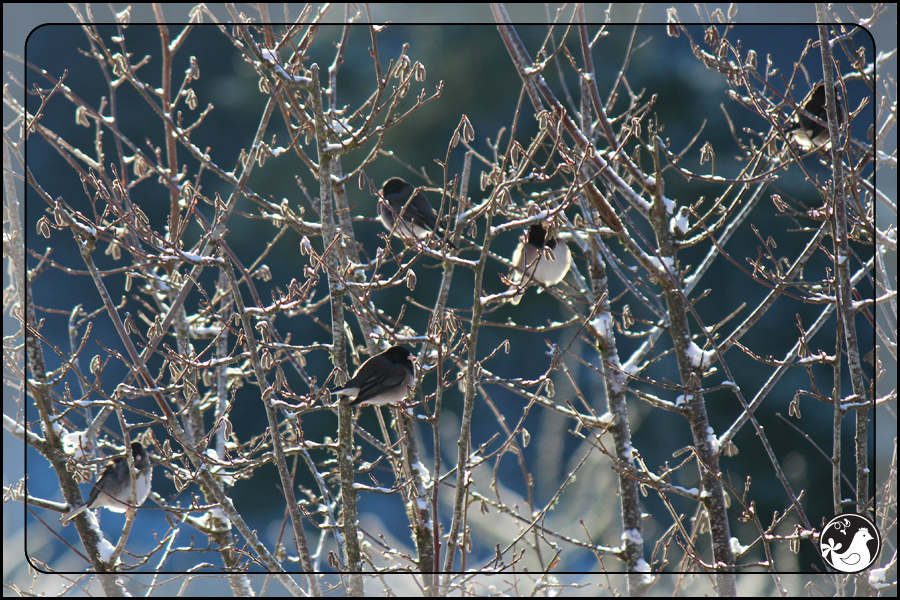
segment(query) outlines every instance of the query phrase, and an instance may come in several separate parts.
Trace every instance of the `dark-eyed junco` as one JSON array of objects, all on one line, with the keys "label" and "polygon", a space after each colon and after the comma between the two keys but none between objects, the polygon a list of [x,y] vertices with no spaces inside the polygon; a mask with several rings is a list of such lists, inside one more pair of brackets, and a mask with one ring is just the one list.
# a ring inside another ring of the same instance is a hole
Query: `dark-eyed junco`
[{"label": "dark-eyed junco", "polygon": [[414,383],[414,355],[404,346],[392,346],[385,351],[366,360],[347,383],[331,392],[351,399],[350,406],[362,403],[378,405],[402,402],[407,396]]},{"label": "dark-eyed junco", "polygon": [[[79,507],[65,514],[60,520],[63,525],[86,509],[94,509],[105,507],[113,512],[122,513],[128,509],[131,493],[131,479],[128,472],[128,464],[125,455],[115,457],[106,463],[99,479],[92,489],[87,502]],[[149,456],[140,442],[131,442],[131,448],[135,469],[137,469],[135,487],[135,506],[140,506],[147,498],[151,489],[152,468],[150,464]]]},{"label": "dark-eyed junco", "polygon": [[[431,204],[422,192],[401,178],[395,177],[388,180],[383,184],[380,195],[382,199],[378,204],[378,211],[379,217],[385,227],[401,239],[414,237],[420,240],[425,239],[429,234],[436,232],[437,216]],[[457,248],[447,239],[447,245],[452,248]]]},{"label": "dark-eyed junco", "polygon": [[[526,234],[522,236],[513,256],[509,279],[515,286],[523,289],[511,299],[512,304],[517,305],[520,301],[524,293],[524,287],[530,283],[537,282],[547,286],[554,285],[562,281],[571,266],[571,253],[565,242],[561,242],[540,223],[535,223],[530,226]],[[548,248],[552,258],[547,255]]]},{"label": "dark-eyed junco", "polygon": [[[815,121],[809,117],[799,112],[793,116],[785,130],[793,144],[803,151],[808,151],[828,144],[830,137],[827,122],[826,97],[824,85],[820,84],[807,96],[802,105],[802,109],[819,119],[821,123]],[[838,124],[843,123],[845,116],[841,103],[837,100],[837,108]]]}]

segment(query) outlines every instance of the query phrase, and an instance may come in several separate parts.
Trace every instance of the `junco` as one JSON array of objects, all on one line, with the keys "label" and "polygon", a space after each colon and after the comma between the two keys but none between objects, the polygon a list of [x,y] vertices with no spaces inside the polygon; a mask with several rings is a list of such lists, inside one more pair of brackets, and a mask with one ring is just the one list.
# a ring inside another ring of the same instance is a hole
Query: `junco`
[{"label": "junco", "polygon": [[405,399],[413,385],[414,379],[414,356],[408,349],[402,346],[392,346],[385,351],[366,360],[347,383],[331,392],[351,399],[350,406],[365,403],[376,405],[401,402]]},{"label": "junco", "polygon": [[[380,195],[382,199],[378,205],[379,218],[387,229],[402,239],[414,237],[420,240],[425,239],[429,234],[436,232],[437,216],[431,204],[422,192],[401,178],[395,177],[388,180],[383,184]],[[455,250],[453,243],[447,240],[447,245]],[[400,221],[395,225],[398,215]]]},{"label": "junco", "polygon": [[[131,495],[131,479],[128,472],[128,464],[125,455],[115,457],[106,463],[99,479],[92,489],[87,503],[63,515],[60,521],[63,525],[86,509],[94,509],[105,507],[113,512],[122,513],[127,511]],[[149,456],[140,442],[131,442],[131,448],[134,464],[137,470],[135,486],[135,505],[140,506],[147,498],[151,489],[152,468],[150,464]]]},{"label": "junco", "polygon": [[[785,130],[792,142],[801,150],[806,151],[826,145],[830,140],[827,124],[826,97],[824,85],[818,84],[804,101],[802,106],[803,110],[811,114],[821,121],[821,124],[799,112],[793,116]],[[837,101],[837,107],[838,123],[843,123],[845,116],[840,101]]]},{"label": "junco", "polygon": [[[526,234],[522,236],[513,256],[509,279],[515,285],[524,289],[511,299],[512,304],[517,305],[523,296],[525,285],[531,282],[538,282],[546,286],[554,285],[562,281],[571,266],[571,253],[565,242],[561,242],[540,223],[535,223],[530,226]],[[552,253],[552,258],[546,258],[546,248]]]}]

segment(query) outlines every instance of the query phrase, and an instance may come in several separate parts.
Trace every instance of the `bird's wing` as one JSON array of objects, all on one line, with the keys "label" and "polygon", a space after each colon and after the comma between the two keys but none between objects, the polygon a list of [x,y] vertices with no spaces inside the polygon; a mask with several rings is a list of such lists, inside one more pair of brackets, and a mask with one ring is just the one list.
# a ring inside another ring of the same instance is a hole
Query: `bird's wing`
[{"label": "bird's wing", "polygon": [[392,389],[403,384],[408,374],[408,370],[401,364],[393,364],[381,370],[380,372],[369,377],[359,385],[360,391],[356,398],[354,403],[358,403],[363,402],[370,398],[374,398],[384,392]]},{"label": "bird's wing", "polygon": [[433,231],[437,221],[437,217],[431,204],[421,191],[416,191],[412,199],[408,204],[402,214],[403,217],[420,225]]}]

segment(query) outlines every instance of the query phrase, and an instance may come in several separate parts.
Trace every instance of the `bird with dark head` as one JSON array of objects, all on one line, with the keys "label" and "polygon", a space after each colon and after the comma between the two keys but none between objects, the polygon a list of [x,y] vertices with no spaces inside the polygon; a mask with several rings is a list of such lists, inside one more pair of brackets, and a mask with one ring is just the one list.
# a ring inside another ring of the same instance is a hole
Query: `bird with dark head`
[{"label": "bird with dark head", "polygon": [[522,288],[511,300],[512,305],[517,305],[521,300],[526,285],[536,283],[548,286],[554,285],[563,280],[571,265],[571,253],[567,245],[541,223],[534,223],[529,228],[526,234],[522,236],[513,256],[509,279],[515,287]]},{"label": "bird with dark head", "polygon": [[330,394],[336,394],[350,399],[350,406],[365,403],[376,405],[402,402],[409,394],[414,384],[414,370],[415,358],[409,350],[402,346],[392,346],[385,351],[368,359],[361,365],[352,378],[342,386],[333,390]]},{"label": "bird with dark head", "polygon": [[[115,457],[106,463],[97,482],[92,489],[87,502],[65,514],[59,521],[64,525],[87,509],[95,509],[104,507],[113,512],[122,513],[127,511],[131,497],[131,478],[129,474],[128,462],[124,454]],[[135,505],[140,506],[147,498],[151,489],[152,469],[149,456],[141,443],[136,441],[131,443],[131,450],[134,467],[138,471],[134,475],[135,479]]]},{"label": "bird with dark head", "polygon": [[[438,233],[446,237],[437,227],[437,216],[431,204],[422,192],[406,181],[397,176],[388,180],[383,184],[380,194],[381,199],[378,204],[378,211],[379,217],[386,229],[396,236],[406,240],[412,238],[423,240],[433,233]],[[447,238],[446,243],[452,250],[457,247]]]},{"label": "bird with dark head", "polygon": [[[799,112],[793,116],[785,130],[793,144],[803,151],[807,151],[823,147],[827,149],[831,140],[827,124],[826,95],[824,85],[818,84],[802,103],[802,110],[814,116],[817,120],[811,118],[802,112]],[[838,125],[842,124],[845,119],[844,110],[838,99],[837,108]]]}]

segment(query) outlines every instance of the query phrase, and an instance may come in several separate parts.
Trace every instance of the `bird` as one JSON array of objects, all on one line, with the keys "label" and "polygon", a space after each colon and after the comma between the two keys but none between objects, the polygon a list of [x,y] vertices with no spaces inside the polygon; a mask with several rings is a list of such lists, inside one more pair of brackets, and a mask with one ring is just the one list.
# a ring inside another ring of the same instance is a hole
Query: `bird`
[{"label": "bird", "polygon": [[843,545],[833,539],[828,539],[822,546],[823,552],[826,557],[831,551],[831,563],[839,567],[842,571],[853,572],[854,569],[858,570],[862,566],[868,565],[872,558],[872,554],[868,547],[867,542],[876,538],[866,529],[861,527],[854,535],[848,548],[842,552],[839,551]]},{"label": "bird", "polygon": [[[511,301],[513,305],[519,304],[524,293],[524,287],[530,283],[536,282],[546,286],[554,285],[563,280],[571,265],[571,253],[565,242],[560,240],[540,223],[533,223],[521,238],[512,258],[512,266],[509,277],[514,287],[521,288],[517,294],[512,297]],[[549,249],[551,258],[546,255]]]},{"label": "bird", "polygon": [[[819,119],[821,123],[815,121],[804,114],[799,112],[793,116],[785,130],[793,144],[803,151],[807,151],[827,146],[831,140],[827,124],[826,97],[824,85],[820,84],[807,96],[802,105],[802,109]],[[837,109],[838,123],[842,124],[845,119],[844,110],[839,100],[837,100]]]},{"label": "bird", "polygon": [[[131,493],[131,479],[128,473],[128,462],[124,454],[113,458],[105,464],[100,477],[92,489],[87,502],[67,513],[61,517],[60,521],[63,525],[67,525],[69,520],[80,514],[86,509],[95,509],[104,507],[113,512],[122,513],[126,512],[130,505]],[[149,457],[141,443],[136,441],[131,443],[131,449],[134,466],[137,471],[135,485],[135,506],[140,506],[147,498],[151,489],[152,469]]]},{"label": "bird", "polygon": [[[437,221],[437,216],[431,204],[422,192],[401,178],[394,177],[387,180],[383,185],[380,193],[381,199],[378,204],[378,210],[379,218],[386,229],[402,239],[414,238],[422,240],[432,233],[443,233],[436,229]],[[448,238],[445,243],[452,249],[457,248]],[[399,215],[399,223],[395,224]]]},{"label": "bird", "polygon": [[414,378],[414,356],[406,347],[395,345],[385,351],[366,360],[359,368],[351,379],[342,386],[333,390],[331,394],[338,394],[351,400],[349,406],[365,403],[376,405],[399,403],[405,399],[413,386]]}]

